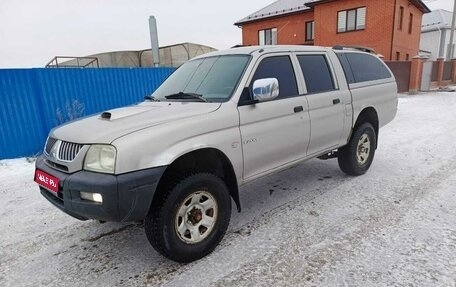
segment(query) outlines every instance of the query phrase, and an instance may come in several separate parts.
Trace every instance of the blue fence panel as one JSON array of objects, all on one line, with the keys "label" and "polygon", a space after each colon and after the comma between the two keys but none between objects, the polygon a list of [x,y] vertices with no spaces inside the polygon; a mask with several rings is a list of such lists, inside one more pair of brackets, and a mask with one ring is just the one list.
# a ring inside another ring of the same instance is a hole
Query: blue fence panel
[{"label": "blue fence panel", "polygon": [[33,154],[43,147],[43,140],[45,137],[45,126],[39,113],[40,107],[38,100],[34,93],[35,89],[33,82],[27,79],[32,78],[33,74],[32,70],[18,70],[12,71],[4,70],[0,70],[0,102],[1,106],[0,117],[1,136],[0,139],[0,159]]},{"label": "blue fence panel", "polygon": [[41,151],[46,137],[50,129],[59,124],[65,119],[69,119],[69,111],[74,115],[81,116],[88,115],[110,109],[132,104],[143,100],[144,96],[151,94],[174,70],[173,68],[116,68],[82,69],[10,69],[0,70],[0,136],[0,159],[10,158],[33,155]]}]

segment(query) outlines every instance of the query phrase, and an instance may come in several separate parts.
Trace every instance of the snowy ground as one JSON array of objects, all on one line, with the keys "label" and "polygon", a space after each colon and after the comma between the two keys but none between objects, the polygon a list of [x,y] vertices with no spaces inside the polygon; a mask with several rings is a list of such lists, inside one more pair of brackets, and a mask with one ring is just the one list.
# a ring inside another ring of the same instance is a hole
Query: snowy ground
[{"label": "snowy ground", "polygon": [[456,142],[456,93],[440,92],[400,98],[398,117],[381,131],[379,145],[373,165],[366,175],[359,177],[347,177],[340,171],[335,160],[325,161],[313,160],[242,188],[243,213],[233,213],[229,231],[219,247],[209,256],[197,262],[184,265],[168,261],[157,254],[148,243],[140,224],[120,224],[77,221],[59,211],[42,197],[33,181],[34,166],[23,159],[0,161],[0,286],[141,286],[145,285],[188,286],[456,286],[456,153],[453,146]]}]

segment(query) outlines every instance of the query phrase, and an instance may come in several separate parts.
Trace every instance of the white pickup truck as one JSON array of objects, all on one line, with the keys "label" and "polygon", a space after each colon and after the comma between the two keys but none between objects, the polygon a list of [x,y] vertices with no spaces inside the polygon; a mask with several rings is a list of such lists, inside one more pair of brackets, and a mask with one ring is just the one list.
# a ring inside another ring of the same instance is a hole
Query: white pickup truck
[{"label": "white pickup truck", "polygon": [[208,54],[191,60],[180,67],[150,96],[142,103],[84,118],[53,129],[50,133],[42,156],[36,162],[35,181],[39,184],[42,195],[57,207],[75,218],[122,222],[144,220],[147,238],[156,250],[170,259],[181,262],[193,261],[210,253],[223,238],[230,221],[232,199],[240,212],[239,186],[315,157],[325,159],[337,157],[341,171],[351,175],[361,175],[369,169],[377,146],[379,129],[395,117],[397,109],[397,88],[394,76],[382,60],[372,54],[351,49],[302,46],[265,46],[237,48]]}]

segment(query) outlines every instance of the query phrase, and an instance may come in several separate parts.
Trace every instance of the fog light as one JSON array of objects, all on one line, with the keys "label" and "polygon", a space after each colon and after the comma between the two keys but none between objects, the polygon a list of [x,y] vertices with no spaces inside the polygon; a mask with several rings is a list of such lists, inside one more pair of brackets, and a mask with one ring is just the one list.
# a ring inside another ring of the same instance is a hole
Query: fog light
[{"label": "fog light", "polygon": [[98,203],[102,203],[103,201],[102,195],[98,193],[80,192],[80,196],[82,200],[83,199],[91,201]]}]

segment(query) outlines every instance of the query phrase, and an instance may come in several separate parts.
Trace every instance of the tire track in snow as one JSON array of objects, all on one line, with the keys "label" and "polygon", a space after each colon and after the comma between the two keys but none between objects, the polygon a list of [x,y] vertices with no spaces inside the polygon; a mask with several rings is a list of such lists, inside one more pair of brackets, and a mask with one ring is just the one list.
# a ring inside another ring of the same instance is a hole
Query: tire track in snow
[{"label": "tire track in snow", "polygon": [[[381,205],[375,205],[370,207],[367,214],[355,222],[352,221],[346,230],[341,230],[330,239],[324,239],[325,235],[334,233],[330,230],[337,226],[347,226],[347,219],[337,220],[327,228],[318,230],[314,234],[294,232],[289,236],[290,240],[284,242],[273,255],[263,257],[261,260],[244,265],[217,282],[214,286],[247,286],[253,284],[257,286],[270,286],[270,282],[263,282],[261,278],[272,270],[279,273],[283,271],[282,278],[292,278],[286,283],[291,285],[296,284],[314,286],[323,282],[316,282],[312,279],[317,276],[321,270],[331,262],[338,262],[344,258],[353,256],[353,250],[364,242],[366,238],[377,231],[394,225],[401,221],[406,212],[412,208],[424,197],[431,193],[450,175],[456,170],[456,156],[439,169],[430,173],[420,181],[413,181],[406,186],[399,186],[391,193],[399,196],[383,201]],[[297,249],[289,249],[290,246],[301,246],[306,244],[309,248]],[[298,214],[302,214],[302,210],[291,210]],[[294,230],[300,230],[300,226],[296,226]],[[296,209],[302,209],[298,203]],[[284,253],[277,256],[277,252]]]}]

